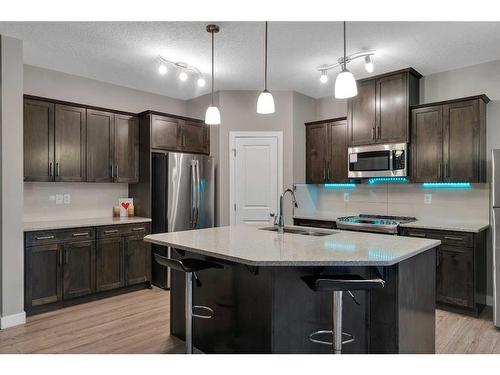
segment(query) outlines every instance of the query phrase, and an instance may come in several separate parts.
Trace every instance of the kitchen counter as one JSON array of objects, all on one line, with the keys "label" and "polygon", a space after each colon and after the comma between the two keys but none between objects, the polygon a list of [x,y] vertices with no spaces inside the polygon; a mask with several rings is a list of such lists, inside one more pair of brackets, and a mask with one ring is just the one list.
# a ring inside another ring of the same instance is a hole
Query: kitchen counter
[{"label": "kitchen counter", "polygon": [[486,221],[473,221],[451,220],[442,220],[425,219],[421,220],[418,220],[414,222],[401,224],[400,227],[413,228],[431,229],[438,230],[457,231],[461,232],[465,232],[478,233],[488,228],[490,224]]},{"label": "kitchen counter", "polygon": [[101,217],[97,218],[72,219],[39,221],[24,221],[24,232],[43,230],[51,230],[73,228],[81,227],[104,226],[112,225],[131,224],[147,222],[151,222],[151,218],[137,217]]},{"label": "kitchen counter", "polygon": [[[145,241],[164,246],[171,246],[204,255],[241,263],[252,266],[382,266],[393,265],[427,250],[440,246],[440,241],[434,240],[335,230],[320,230],[331,234],[321,237],[287,233],[280,235],[275,232],[258,229],[263,226],[247,225],[236,225],[223,227],[149,235],[145,237]],[[291,228],[304,228],[291,226]]]},{"label": "kitchen counter", "polygon": [[[259,225],[239,225],[148,235],[144,241],[175,248],[171,253],[173,259],[197,258],[219,263],[223,268],[202,270],[195,274],[200,283],[196,288],[193,304],[208,306],[214,310],[214,321],[202,322],[195,327],[194,346],[205,353],[328,353],[332,348],[310,342],[307,338],[310,333],[317,330],[331,329],[332,293],[318,293],[309,289],[302,278],[308,275],[354,274],[366,278],[381,278],[385,281],[384,288],[370,291],[354,291],[358,305],[345,292],[343,300],[343,331],[355,335],[356,341],[343,347],[343,353],[435,353],[435,276],[436,248],[441,242],[437,240],[323,229],[317,230],[328,234],[321,237],[261,230]],[[174,270],[171,274],[171,335],[184,339],[184,312],[185,274]],[[213,327],[217,327],[217,335],[213,333]]]},{"label": "kitchen counter", "polygon": [[[401,224],[400,227],[429,229],[466,232],[478,233],[490,227],[489,222],[485,221],[448,220],[444,219],[441,220],[432,219],[419,219],[414,222]],[[294,219],[316,220],[323,221],[335,222],[338,217],[349,215],[325,214],[312,214],[310,215],[298,215],[294,216]]]}]

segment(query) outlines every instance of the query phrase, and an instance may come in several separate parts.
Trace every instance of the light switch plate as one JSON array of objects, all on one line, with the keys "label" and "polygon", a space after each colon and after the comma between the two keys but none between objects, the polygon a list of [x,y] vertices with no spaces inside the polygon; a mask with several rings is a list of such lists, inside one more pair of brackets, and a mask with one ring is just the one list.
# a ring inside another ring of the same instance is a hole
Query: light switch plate
[{"label": "light switch plate", "polygon": [[63,195],[61,194],[57,194],[55,195],[55,199],[56,205],[64,204],[63,203]]},{"label": "light switch plate", "polygon": [[349,195],[349,193],[345,193],[344,192],[343,197],[344,202],[349,202],[350,193]]},{"label": "light switch plate", "polygon": [[424,204],[432,204],[432,194],[424,194]]},{"label": "light switch plate", "polygon": [[71,198],[70,194],[64,194],[63,198],[64,204],[70,204],[71,202]]}]

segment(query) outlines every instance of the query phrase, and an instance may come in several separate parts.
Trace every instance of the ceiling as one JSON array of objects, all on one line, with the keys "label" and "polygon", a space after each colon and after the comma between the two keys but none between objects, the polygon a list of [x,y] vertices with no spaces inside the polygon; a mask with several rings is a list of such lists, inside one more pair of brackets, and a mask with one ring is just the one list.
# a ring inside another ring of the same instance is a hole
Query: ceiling
[{"label": "ceiling", "polygon": [[[206,23],[194,22],[0,22],[0,34],[16,37],[24,40],[24,63],[182,99],[189,99],[210,92],[209,84],[200,90],[194,81],[181,82],[172,71],[161,77],[157,70],[157,58],[160,54],[166,59],[186,62],[197,67],[210,78],[210,36],[205,30]],[[500,59],[500,22],[348,22],[347,27],[347,54],[375,48],[375,74],[412,66],[424,75]],[[333,95],[333,74],[327,84],[320,84],[316,66],[333,63],[342,55],[342,24],[338,22],[270,22],[269,27],[269,90],[294,90],[316,98]],[[216,35],[216,90],[246,90],[261,89],[263,85],[263,58],[264,22],[220,22],[221,32]],[[367,77],[361,58],[348,66],[357,78]]]}]

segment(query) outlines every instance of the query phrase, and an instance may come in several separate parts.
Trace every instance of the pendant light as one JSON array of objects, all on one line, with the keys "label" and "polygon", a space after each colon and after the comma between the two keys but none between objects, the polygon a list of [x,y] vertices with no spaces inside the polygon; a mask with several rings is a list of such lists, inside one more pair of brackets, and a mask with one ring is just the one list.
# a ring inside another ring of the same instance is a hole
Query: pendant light
[{"label": "pendant light", "polygon": [[211,33],[212,43],[212,54],[211,67],[212,71],[211,80],[211,105],[207,109],[205,117],[205,123],[209,125],[218,125],[221,123],[219,110],[214,104],[214,33],[219,33],[219,26],[212,24],[206,26],[207,32]]},{"label": "pendant light", "polygon": [[339,99],[343,99],[353,97],[358,94],[357,89],[356,81],[353,75],[346,67],[346,23],[344,20],[343,25],[343,31],[344,53],[342,70],[341,71],[336,78],[335,85],[335,98]]},{"label": "pendant light", "polygon": [[275,112],[275,108],[274,101],[272,94],[267,90],[267,55],[268,27],[268,23],[266,20],[265,25],[265,80],[264,91],[261,92],[258,98],[257,105],[257,113],[262,114],[271,114]]}]

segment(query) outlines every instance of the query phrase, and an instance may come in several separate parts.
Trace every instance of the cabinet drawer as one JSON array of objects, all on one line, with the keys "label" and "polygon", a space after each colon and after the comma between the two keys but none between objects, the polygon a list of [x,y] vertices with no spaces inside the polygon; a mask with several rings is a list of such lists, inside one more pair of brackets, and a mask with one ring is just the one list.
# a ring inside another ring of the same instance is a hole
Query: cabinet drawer
[{"label": "cabinet drawer", "polygon": [[84,240],[91,240],[95,238],[95,232],[94,228],[88,227],[83,228],[78,228],[54,230],[35,231],[26,233],[26,246],[31,246],[36,245],[56,243],[67,241]]},{"label": "cabinet drawer", "polygon": [[473,234],[464,232],[438,231],[427,230],[419,229],[415,229],[407,228],[403,233],[408,236],[415,237],[427,238],[432,239],[436,239],[441,241],[443,245],[457,246],[466,247],[473,247]]},{"label": "cabinet drawer", "polygon": [[120,236],[148,234],[149,232],[149,223],[139,223],[135,224],[128,224],[107,226],[99,227],[97,230],[97,238],[107,238]]}]

